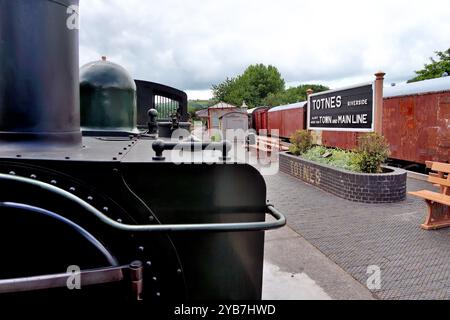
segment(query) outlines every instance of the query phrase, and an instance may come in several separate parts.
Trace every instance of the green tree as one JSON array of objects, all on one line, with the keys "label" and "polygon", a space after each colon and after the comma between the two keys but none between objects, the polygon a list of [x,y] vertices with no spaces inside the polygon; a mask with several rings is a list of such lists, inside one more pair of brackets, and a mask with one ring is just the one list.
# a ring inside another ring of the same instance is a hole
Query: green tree
[{"label": "green tree", "polygon": [[422,70],[415,71],[416,75],[417,76],[407,82],[410,83],[424,80],[437,78],[441,77],[445,72],[450,75],[450,48],[445,51],[436,51],[435,54],[437,55],[438,59],[431,57],[431,63],[425,65]]},{"label": "green tree", "polygon": [[261,106],[265,98],[270,94],[274,94],[282,92],[285,86],[285,83],[276,67],[270,65],[266,66],[262,64],[256,64],[248,67],[243,74],[235,78],[227,78],[224,82],[212,86],[213,95],[215,100],[222,101],[236,105],[241,105],[245,101],[249,107]]},{"label": "green tree", "polygon": [[314,93],[325,91],[330,89],[327,86],[311,84],[306,84],[295,87],[290,88],[281,92],[274,94],[269,94],[265,100],[264,105],[272,107],[277,106],[295,103],[301,101],[305,101],[307,98],[307,90],[312,89]]},{"label": "green tree", "polygon": [[229,101],[225,101],[230,92],[233,90],[233,87],[237,79],[233,78],[227,78],[226,80],[221,83],[212,86],[213,95],[213,99],[217,101],[220,101],[227,102]]}]

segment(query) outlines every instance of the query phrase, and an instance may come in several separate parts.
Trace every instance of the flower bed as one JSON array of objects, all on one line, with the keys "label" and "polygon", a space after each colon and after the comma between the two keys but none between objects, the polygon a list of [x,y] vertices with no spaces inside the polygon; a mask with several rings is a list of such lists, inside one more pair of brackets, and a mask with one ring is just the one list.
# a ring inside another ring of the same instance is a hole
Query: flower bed
[{"label": "flower bed", "polygon": [[406,189],[407,175],[406,171],[397,168],[383,167],[385,173],[373,174],[354,172],[329,165],[312,161],[287,153],[282,153],[280,156],[280,170],[294,177],[340,197],[351,201],[367,203],[393,203],[402,201],[406,199]]},{"label": "flower bed", "polygon": [[339,168],[355,172],[362,172],[359,164],[360,158],[359,154],[355,152],[337,149],[333,149],[320,146],[315,146],[307,151],[301,155],[304,159]]}]

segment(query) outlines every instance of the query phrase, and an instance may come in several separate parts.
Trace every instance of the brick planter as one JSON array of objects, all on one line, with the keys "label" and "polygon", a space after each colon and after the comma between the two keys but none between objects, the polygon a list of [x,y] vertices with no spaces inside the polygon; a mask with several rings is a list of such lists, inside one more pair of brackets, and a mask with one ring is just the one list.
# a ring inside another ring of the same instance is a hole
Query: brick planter
[{"label": "brick planter", "polygon": [[355,202],[372,203],[393,203],[402,201],[406,199],[406,192],[407,174],[405,170],[390,167],[386,167],[386,173],[380,174],[367,174],[357,173],[334,167],[314,162],[283,152],[280,156],[280,169],[281,171],[339,197]]}]

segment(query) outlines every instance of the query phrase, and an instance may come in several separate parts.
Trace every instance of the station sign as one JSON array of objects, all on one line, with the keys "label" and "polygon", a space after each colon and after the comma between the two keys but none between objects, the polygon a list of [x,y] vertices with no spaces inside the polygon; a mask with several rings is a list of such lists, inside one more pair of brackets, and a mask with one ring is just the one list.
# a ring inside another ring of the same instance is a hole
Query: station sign
[{"label": "station sign", "polygon": [[366,132],[370,132],[374,131],[374,107],[375,103],[374,92],[374,83],[368,83],[366,84],[313,94],[308,97],[308,130],[339,131]]}]

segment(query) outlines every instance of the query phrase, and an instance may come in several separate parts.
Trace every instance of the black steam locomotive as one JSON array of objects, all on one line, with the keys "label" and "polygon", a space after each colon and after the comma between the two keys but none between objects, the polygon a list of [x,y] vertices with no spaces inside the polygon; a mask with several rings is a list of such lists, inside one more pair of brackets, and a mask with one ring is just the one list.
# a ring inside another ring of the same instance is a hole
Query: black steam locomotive
[{"label": "black steam locomotive", "polygon": [[[282,214],[266,203],[266,185],[260,173],[250,165],[229,161],[230,144],[226,142],[204,144],[187,135],[187,98],[185,93],[159,84],[133,80],[125,69],[104,59],[79,68],[78,45],[78,30],[67,23],[79,0],[0,0],[0,253],[0,299],[94,298],[123,299],[151,301],[239,299],[261,299],[264,246],[264,231],[281,227],[287,222]],[[201,161],[179,162],[173,158],[181,152],[201,157]],[[266,222],[267,213],[277,218]],[[177,142],[170,138],[175,133]]]}]

